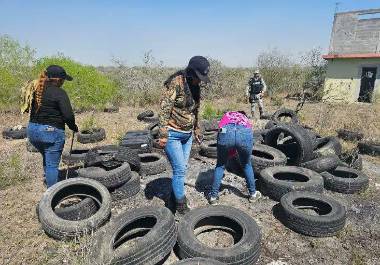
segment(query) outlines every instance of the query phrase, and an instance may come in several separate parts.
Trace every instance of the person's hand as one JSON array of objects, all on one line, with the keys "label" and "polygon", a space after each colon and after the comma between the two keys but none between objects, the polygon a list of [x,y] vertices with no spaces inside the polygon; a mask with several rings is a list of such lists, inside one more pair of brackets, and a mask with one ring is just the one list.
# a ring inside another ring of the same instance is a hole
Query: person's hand
[{"label": "person's hand", "polygon": [[160,148],[164,149],[166,145],[167,141],[167,138],[160,138],[158,144]]}]

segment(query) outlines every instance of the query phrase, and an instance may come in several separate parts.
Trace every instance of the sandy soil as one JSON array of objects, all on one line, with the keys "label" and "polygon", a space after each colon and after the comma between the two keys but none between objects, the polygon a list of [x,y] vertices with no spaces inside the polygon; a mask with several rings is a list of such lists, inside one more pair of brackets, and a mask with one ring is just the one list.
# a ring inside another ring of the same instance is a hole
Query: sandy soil
[{"label": "sandy soil", "polygon": [[[229,205],[243,210],[255,219],[262,231],[262,252],[258,264],[358,264],[380,264],[380,159],[364,156],[364,172],[370,177],[370,187],[364,194],[346,195],[325,191],[340,202],[347,208],[347,223],[343,231],[336,236],[328,238],[314,238],[301,235],[290,230],[274,217],[272,212],[276,202],[265,198],[251,205],[245,197],[246,191],[244,178],[228,172],[224,179],[219,204]],[[10,157],[17,156],[21,162],[20,172],[28,179],[0,191],[0,264],[86,264],[86,256],[89,251],[85,243],[92,238],[83,239],[79,242],[59,242],[48,237],[41,229],[36,217],[35,206],[44,191],[42,180],[42,162],[39,154],[25,152],[25,140],[8,141],[0,138],[0,163],[8,163]],[[144,205],[163,205],[170,193],[170,165],[168,171],[158,176],[150,176],[142,180],[142,189],[136,197],[113,204],[112,217],[124,212]],[[198,207],[208,205],[204,194],[210,184],[215,164],[214,159],[191,159],[186,188],[192,207]],[[135,117],[142,109],[132,108],[123,108],[120,113],[112,114],[96,113],[95,117],[100,126],[106,128],[107,140],[99,144],[117,143],[119,137],[127,130],[144,128],[145,124],[137,122]],[[231,245],[231,237],[219,232],[214,232],[198,237],[209,245],[226,246]],[[0,129],[19,124],[26,124],[27,119],[17,115],[3,114],[0,118]],[[172,264],[177,258],[173,252],[163,265]],[[89,112],[78,115],[79,123],[91,115]],[[65,148],[69,148],[70,138],[68,138]],[[81,146],[78,142],[75,147]]]}]

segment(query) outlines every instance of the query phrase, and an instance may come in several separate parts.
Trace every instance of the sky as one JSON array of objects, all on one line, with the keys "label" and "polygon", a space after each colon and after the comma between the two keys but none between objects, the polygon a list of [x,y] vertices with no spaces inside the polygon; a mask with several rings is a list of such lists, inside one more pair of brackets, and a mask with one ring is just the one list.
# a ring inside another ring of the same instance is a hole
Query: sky
[{"label": "sky", "polygon": [[198,55],[209,56],[219,60],[227,66],[254,66],[259,53],[275,48],[287,54],[295,56],[313,48],[320,47],[327,52],[337,2],[339,12],[373,8],[380,8],[380,0],[267,0],[263,1],[251,0],[193,0],[189,1],[159,0],[66,0],[62,1],[42,0],[0,0],[0,35],[7,34],[13,38],[36,49],[37,57],[54,55],[60,52],[82,63],[96,65],[112,65],[112,59],[116,58],[130,65],[138,65],[142,63],[145,52],[150,51],[157,61],[163,61],[166,66],[185,66],[191,56]]}]

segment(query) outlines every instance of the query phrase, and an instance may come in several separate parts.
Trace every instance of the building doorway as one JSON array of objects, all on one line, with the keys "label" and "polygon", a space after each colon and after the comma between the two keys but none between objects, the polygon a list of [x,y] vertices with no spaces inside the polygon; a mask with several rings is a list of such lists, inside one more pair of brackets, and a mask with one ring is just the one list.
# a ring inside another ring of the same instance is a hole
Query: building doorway
[{"label": "building doorway", "polygon": [[371,102],[373,91],[374,89],[377,72],[377,68],[375,67],[363,67],[362,69],[361,82],[359,96],[358,101],[361,102]]}]

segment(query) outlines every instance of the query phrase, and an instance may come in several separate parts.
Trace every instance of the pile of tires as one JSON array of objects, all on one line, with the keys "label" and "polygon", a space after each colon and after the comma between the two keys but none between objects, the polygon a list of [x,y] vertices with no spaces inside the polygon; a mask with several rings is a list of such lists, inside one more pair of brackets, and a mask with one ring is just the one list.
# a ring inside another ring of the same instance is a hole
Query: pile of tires
[{"label": "pile of tires", "polygon": [[152,152],[153,144],[153,138],[150,131],[146,130],[136,130],[134,131],[128,131],[123,137],[120,142],[120,146],[122,146],[127,147],[136,151],[139,153],[148,153]]}]

